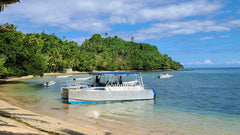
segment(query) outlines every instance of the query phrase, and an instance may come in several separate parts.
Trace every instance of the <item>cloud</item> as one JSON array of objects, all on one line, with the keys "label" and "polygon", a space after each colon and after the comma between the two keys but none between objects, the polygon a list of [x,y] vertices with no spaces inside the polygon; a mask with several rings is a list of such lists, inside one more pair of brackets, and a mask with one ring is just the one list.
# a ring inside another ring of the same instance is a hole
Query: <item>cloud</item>
[{"label": "cloud", "polygon": [[[124,37],[134,36],[135,41],[142,41],[150,39],[158,40],[164,37],[168,37],[178,35],[188,35],[203,32],[205,33],[210,32],[226,32],[236,27],[240,27],[240,20],[237,19],[224,22],[212,20],[196,19],[196,17],[204,17],[209,15],[213,16],[218,13],[223,6],[220,2],[204,0],[199,1],[197,0],[187,1],[183,0],[177,1],[173,0],[163,1],[157,1],[151,0],[147,1],[143,0],[114,0],[116,1],[106,0],[101,1],[97,0],[88,0],[90,1],[80,0],[76,1],[70,0],[67,2],[60,2],[57,0],[44,0],[38,1],[26,0],[16,4],[7,12],[0,15],[2,16],[0,22],[4,23],[8,22],[16,24],[21,28],[31,30],[31,28],[38,28],[44,27],[46,29],[50,28],[55,28],[53,32],[55,33],[60,32],[68,32],[73,30],[75,31],[93,33],[116,33],[116,35],[120,34]],[[121,29],[118,34],[115,29],[119,24],[134,25],[135,30]],[[206,40],[216,38],[213,36],[199,38],[202,40]]]},{"label": "cloud", "polygon": [[215,39],[215,37],[211,36],[207,36],[209,37],[202,37],[198,39],[200,40],[204,40]]},{"label": "cloud", "polygon": [[136,13],[140,15],[139,17],[141,17],[145,20],[173,20],[181,18],[190,17],[188,16],[204,15],[212,12],[217,10],[222,7],[221,6],[219,3],[212,3],[205,0],[201,0],[203,1],[196,1],[184,2],[177,4],[172,4],[168,5],[160,6],[153,8],[152,7],[144,8],[141,9]]},{"label": "cloud", "polygon": [[240,64],[240,61],[239,60],[235,60],[234,58],[234,60],[229,62],[225,62],[225,64]]},{"label": "cloud", "polygon": [[211,62],[211,60],[206,59],[203,64],[215,64]]},{"label": "cloud", "polygon": [[196,61],[195,62],[183,63],[181,64],[188,66],[192,65],[199,66],[204,66],[208,65],[209,67],[209,65],[216,66],[220,66],[218,65],[223,66],[227,66],[240,65],[240,61],[235,59],[234,59],[231,61],[226,62],[214,63],[210,60],[207,59],[202,62]]},{"label": "cloud", "polygon": [[202,62],[197,61],[195,62],[183,63],[183,65],[213,65],[214,64],[211,60],[207,59]]},{"label": "cloud", "polygon": [[[92,32],[106,32],[112,30],[112,25],[117,24],[137,24],[144,23],[152,21],[175,20],[198,15],[206,15],[218,10],[223,6],[219,3],[215,2],[210,2],[206,0],[200,0],[202,1],[195,0],[186,2],[184,1],[177,2],[172,0],[167,1],[159,1],[131,0],[132,1],[124,0],[114,0],[116,1],[108,0],[101,1],[97,0],[88,0],[90,1],[80,0],[77,1],[73,0],[68,0],[68,2],[60,2],[57,0],[43,0],[39,1],[25,0],[20,3],[16,4],[7,14],[3,16],[2,22],[7,21],[13,23],[17,21],[25,21],[29,23],[28,27],[37,26],[41,27],[43,26],[58,27],[60,31],[65,31],[74,30]],[[182,32],[178,30],[174,32],[176,33]],[[218,28],[212,28],[215,29],[220,29]]]},{"label": "cloud", "polygon": [[211,20],[191,20],[189,21],[184,21],[178,22],[180,21],[175,22],[163,23],[156,23],[151,25],[150,27],[139,30],[136,35],[137,35],[137,38],[135,39],[143,40],[153,38],[165,37],[170,36],[182,34],[194,34],[200,32],[219,32],[228,31],[232,29],[230,27],[225,25],[226,24],[219,24],[215,21]]},{"label": "cloud", "polygon": [[200,37],[199,40],[207,40],[219,38],[227,38],[231,36],[227,35],[223,35],[221,36],[212,36]]}]

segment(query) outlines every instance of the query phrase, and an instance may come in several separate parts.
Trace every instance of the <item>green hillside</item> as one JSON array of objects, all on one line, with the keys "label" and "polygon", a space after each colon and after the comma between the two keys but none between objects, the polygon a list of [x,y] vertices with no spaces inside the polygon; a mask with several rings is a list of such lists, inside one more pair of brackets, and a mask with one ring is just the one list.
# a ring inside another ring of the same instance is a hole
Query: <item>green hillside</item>
[{"label": "green hillside", "polygon": [[162,55],[155,46],[143,43],[137,43],[130,41],[126,41],[119,38],[117,36],[113,37],[102,38],[99,34],[94,34],[91,39],[86,39],[84,43],[80,46],[75,42],[59,38],[53,34],[47,34],[43,31],[42,33],[32,33],[24,34],[20,31],[17,31],[15,26],[12,24],[0,25],[0,74],[1,78],[9,76],[38,75],[42,75],[46,72],[65,72],[67,68],[72,68],[79,71],[106,70],[147,70],[172,69],[176,70],[184,67],[178,62],[174,62],[167,54]]},{"label": "green hillside", "polygon": [[[80,67],[82,68],[86,67],[86,69],[79,69],[82,70],[91,70],[96,67],[97,70],[149,70],[168,69],[172,69],[176,70],[183,67],[180,63],[173,61],[167,54],[162,55],[158,50],[156,46],[153,46],[149,44],[132,42],[133,41],[126,41],[119,38],[117,36],[113,37],[102,38],[99,34],[94,34],[91,39],[85,41],[81,46],[81,50],[83,61],[81,61]],[[88,67],[84,66],[88,64]]]}]

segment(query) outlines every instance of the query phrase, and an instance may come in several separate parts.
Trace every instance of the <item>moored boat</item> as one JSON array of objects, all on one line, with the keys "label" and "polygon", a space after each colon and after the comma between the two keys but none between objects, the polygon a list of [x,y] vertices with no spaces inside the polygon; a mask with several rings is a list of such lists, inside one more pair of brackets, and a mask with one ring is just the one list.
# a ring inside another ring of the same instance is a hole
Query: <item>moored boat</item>
[{"label": "moored boat", "polygon": [[46,81],[48,82],[44,83],[44,86],[49,87],[55,85],[57,83],[54,81]]},{"label": "moored boat", "polygon": [[56,76],[56,78],[67,78],[73,76],[71,75],[63,75],[59,76]]},{"label": "moored boat", "polygon": [[173,75],[167,74],[161,74],[157,76],[159,77],[157,78],[169,78],[173,77]]},{"label": "moored boat", "polygon": [[144,88],[142,77],[140,73],[130,72],[93,72],[89,74],[95,76],[93,80],[92,84],[88,84],[84,85],[63,87],[61,89],[61,93],[62,99],[66,99],[69,103],[99,103],[117,101],[126,101],[139,100],[154,99],[156,95],[156,93],[154,89],[152,89],[148,90]]},{"label": "moored boat", "polygon": [[82,81],[89,80],[93,77],[83,77],[79,78],[73,78],[74,81]]}]

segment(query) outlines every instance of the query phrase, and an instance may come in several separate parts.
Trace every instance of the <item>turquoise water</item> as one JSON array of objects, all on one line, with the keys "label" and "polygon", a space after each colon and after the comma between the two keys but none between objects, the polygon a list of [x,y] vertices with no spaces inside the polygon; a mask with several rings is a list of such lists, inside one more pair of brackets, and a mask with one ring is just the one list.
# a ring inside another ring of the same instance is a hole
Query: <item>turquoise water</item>
[{"label": "turquoise water", "polygon": [[[201,134],[206,135],[210,134],[217,135],[221,134],[232,135],[240,134],[240,68],[217,68],[215,69],[195,69],[188,71],[164,72],[165,73],[174,74],[173,78],[162,79],[158,79],[157,76],[160,72],[142,72],[145,87],[155,89],[157,93],[156,100],[111,103],[103,104],[93,104],[89,105],[69,104],[63,103],[60,98],[60,89],[67,80],[71,80],[73,78],[57,78],[54,76],[49,76],[41,78],[36,78],[27,80],[20,82],[13,82],[9,84],[0,85],[0,92],[5,94],[13,98],[13,101],[32,110],[56,117],[82,125],[86,126],[85,124],[78,122],[81,120],[87,121],[91,124],[108,129],[111,127],[115,127],[131,132],[147,134],[177,134],[197,135]],[[51,87],[45,87],[41,84],[49,80],[54,80],[57,82],[55,86]],[[89,74],[79,74],[72,76],[76,77],[85,77]],[[114,132],[115,128],[110,129]]]}]

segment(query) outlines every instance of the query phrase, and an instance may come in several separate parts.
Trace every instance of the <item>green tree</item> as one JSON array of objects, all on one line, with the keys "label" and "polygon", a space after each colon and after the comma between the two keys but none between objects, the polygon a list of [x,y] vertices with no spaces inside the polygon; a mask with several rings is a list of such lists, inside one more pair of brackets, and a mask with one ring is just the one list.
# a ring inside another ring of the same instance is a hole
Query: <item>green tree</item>
[{"label": "green tree", "polygon": [[134,42],[134,36],[132,36],[131,39],[132,42]]},{"label": "green tree", "polygon": [[5,66],[4,64],[7,58],[5,56],[1,55],[0,56],[0,78],[2,78],[2,76],[5,77],[5,75],[9,74],[8,70]]}]

